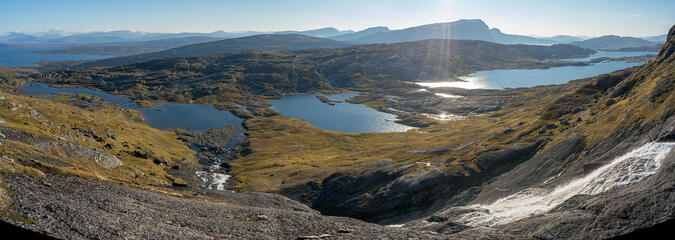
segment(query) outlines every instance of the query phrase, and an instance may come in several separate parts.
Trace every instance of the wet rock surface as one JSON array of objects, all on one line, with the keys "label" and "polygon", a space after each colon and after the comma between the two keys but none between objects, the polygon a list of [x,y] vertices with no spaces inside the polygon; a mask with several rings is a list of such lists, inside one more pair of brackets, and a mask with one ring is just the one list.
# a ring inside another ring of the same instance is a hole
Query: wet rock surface
[{"label": "wet rock surface", "polygon": [[647,179],[636,184],[620,187],[598,195],[578,195],[570,199],[548,213],[508,224],[499,227],[506,231],[515,233],[548,238],[565,239],[604,239],[632,232],[659,224],[675,218],[675,167],[675,151],[671,151],[658,172]]}]

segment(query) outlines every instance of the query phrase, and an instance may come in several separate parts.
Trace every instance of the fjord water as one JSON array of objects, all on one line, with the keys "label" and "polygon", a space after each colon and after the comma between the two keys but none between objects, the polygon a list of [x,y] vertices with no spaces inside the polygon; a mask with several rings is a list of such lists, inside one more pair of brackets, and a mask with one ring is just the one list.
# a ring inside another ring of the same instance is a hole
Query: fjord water
[{"label": "fjord water", "polygon": [[462,223],[473,226],[485,225],[490,226],[511,222],[537,214],[545,213],[575,195],[582,194],[595,195],[617,187],[641,181],[657,172],[663,161],[675,146],[675,142],[652,142],[635,149],[613,160],[609,163],[593,171],[587,175],[556,187],[551,190],[539,188],[529,188],[486,205],[474,205],[469,207],[477,210],[460,216],[457,220]]},{"label": "fjord water", "polygon": [[14,67],[19,66],[29,66],[34,65],[38,62],[61,61],[88,60],[103,59],[111,56],[99,55],[86,55],[64,54],[23,54],[22,52],[32,51],[39,50],[46,50],[43,48],[36,49],[34,48],[17,48],[0,45],[0,66],[10,66]]},{"label": "fjord water", "polygon": [[[441,87],[452,87],[470,89],[492,89],[519,88],[558,84],[563,84],[573,80],[595,76],[635,66],[642,65],[642,63],[637,63],[621,61],[604,61],[584,66],[572,66],[556,67],[545,69],[521,69],[493,70],[479,71],[464,77],[460,77],[463,81],[431,82],[418,82],[416,84],[426,87],[434,88]],[[586,58],[570,59],[565,59],[572,61],[584,61],[604,57],[618,57],[639,56],[656,53],[652,52],[614,52],[600,51]]]},{"label": "fjord water", "polygon": [[[270,102],[273,109],[285,116],[307,120],[312,125],[327,130],[338,131],[350,133],[369,132],[404,132],[413,128],[392,121],[397,117],[392,114],[381,112],[361,104],[339,103],[332,105],[327,104],[320,101],[316,98],[320,94],[300,94],[298,95],[289,95],[275,101]],[[355,96],[359,93],[341,93],[343,94],[327,95],[326,97],[334,101],[342,101]]]}]

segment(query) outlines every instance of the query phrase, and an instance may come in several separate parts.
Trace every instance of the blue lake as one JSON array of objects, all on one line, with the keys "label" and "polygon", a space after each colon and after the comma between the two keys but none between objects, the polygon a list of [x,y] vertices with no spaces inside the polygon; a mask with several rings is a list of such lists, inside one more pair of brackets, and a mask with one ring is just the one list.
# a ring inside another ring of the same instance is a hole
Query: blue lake
[{"label": "blue lake", "polygon": [[63,54],[23,54],[22,52],[41,50],[47,50],[44,48],[19,48],[4,46],[0,44],[0,66],[30,66],[34,65],[38,62],[61,61],[86,60],[90,60],[107,58],[111,56],[99,55],[85,55]]},{"label": "blue lake", "polygon": [[[235,130],[237,140],[243,139],[245,130],[241,125],[243,119],[236,117],[231,112],[215,109],[212,105],[194,104],[162,103],[149,107],[141,107],[130,98],[84,88],[56,88],[44,83],[36,83],[22,87],[26,94],[50,96],[57,93],[84,94],[99,97],[107,101],[118,105],[123,108],[132,109],[140,111],[149,125],[159,129],[172,129],[177,128],[193,130],[206,130],[231,125]],[[284,115],[296,118],[306,119],[309,123],[322,129],[346,132],[400,132],[412,129],[411,127],[392,122],[397,116],[388,113],[380,112],[361,104],[337,103],[333,106],[321,102],[316,98],[317,94],[287,95],[281,99],[271,102],[272,108]],[[335,101],[343,101],[359,94],[356,93],[344,93],[326,96]]]},{"label": "blue lake", "polygon": [[[289,95],[277,100],[270,102],[273,109],[285,116],[307,120],[312,125],[322,129],[336,131],[352,133],[367,132],[401,132],[409,130],[414,128],[393,122],[396,116],[392,114],[381,112],[361,104],[337,103],[330,105],[322,102],[316,98],[319,94],[300,94],[298,95]],[[359,93],[344,93],[332,95],[323,95],[334,101],[342,101],[357,95]]]},{"label": "blue lake", "polygon": [[[567,83],[572,80],[591,77],[635,66],[641,65],[644,63],[631,63],[623,61],[605,61],[583,66],[572,66],[556,67],[545,69],[518,69],[496,70],[479,71],[468,76],[460,77],[463,81],[419,82],[415,84],[430,88],[445,87],[452,87],[470,89],[493,89],[518,88]],[[613,57],[640,56],[648,54],[656,54],[653,52],[616,52],[599,51],[599,52],[586,58],[572,59],[567,59],[582,61],[603,57]]]},{"label": "blue lake", "polygon": [[235,131],[235,140],[239,140],[243,139],[245,130],[241,125],[243,119],[237,117],[228,111],[219,110],[210,105],[196,104],[163,103],[148,107],[141,107],[130,98],[84,88],[56,88],[44,83],[36,83],[33,85],[25,85],[23,88],[26,94],[39,95],[45,95],[62,93],[79,94],[85,94],[99,97],[107,101],[118,105],[123,108],[132,109],[140,111],[148,124],[153,127],[159,129],[174,129],[176,128],[194,130],[205,130],[223,127],[228,125],[232,126]]}]

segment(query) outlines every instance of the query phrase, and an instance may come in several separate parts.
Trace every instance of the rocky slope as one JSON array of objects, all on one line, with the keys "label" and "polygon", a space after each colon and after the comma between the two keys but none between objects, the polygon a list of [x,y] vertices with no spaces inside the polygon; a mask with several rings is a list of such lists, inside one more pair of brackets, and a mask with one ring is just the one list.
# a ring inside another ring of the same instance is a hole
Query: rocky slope
[{"label": "rocky slope", "polygon": [[323,235],[323,238],[338,239],[442,239],[441,235],[404,229],[393,229],[348,218],[322,216],[317,212],[301,204],[278,195],[259,193],[250,193],[212,192],[213,200],[197,200],[158,193],[70,176],[48,174],[40,179],[23,175],[11,174],[2,174],[8,192],[12,193],[13,214],[21,214],[32,221],[11,221],[9,222],[51,236],[67,239],[264,239],[313,239]]}]

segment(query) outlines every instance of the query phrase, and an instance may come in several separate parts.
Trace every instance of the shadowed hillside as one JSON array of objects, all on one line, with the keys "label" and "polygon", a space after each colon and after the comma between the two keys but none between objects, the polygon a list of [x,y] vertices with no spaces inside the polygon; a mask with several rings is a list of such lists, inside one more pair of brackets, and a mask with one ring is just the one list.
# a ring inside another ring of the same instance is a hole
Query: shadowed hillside
[{"label": "shadowed hillside", "polygon": [[171,38],[149,41],[127,42],[96,43],[80,44],[68,45],[51,50],[33,51],[28,53],[47,54],[74,54],[97,55],[120,56],[152,52],[173,48],[186,45],[220,40],[222,38],[199,36],[193,36],[195,37],[175,38]]},{"label": "shadowed hillside", "polygon": [[343,42],[297,34],[264,34],[232,39],[228,39],[179,47],[162,51],[123,57],[108,59],[85,63],[79,66],[80,67],[115,66],[135,62],[140,62],[165,58],[176,58],[193,57],[215,55],[236,52],[259,51],[287,51],[307,49],[333,48],[349,46],[350,44]]},{"label": "shadowed hillside", "polygon": [[654,42],[647,41],[643,39],[630,37],[623,37],[612,35],[608,35],[604,36],[570,43],[570,44],[590,49],[603,50],[607,49],[609,50],[623,48],[634,47],[653,46],[657,44]]}]

